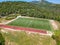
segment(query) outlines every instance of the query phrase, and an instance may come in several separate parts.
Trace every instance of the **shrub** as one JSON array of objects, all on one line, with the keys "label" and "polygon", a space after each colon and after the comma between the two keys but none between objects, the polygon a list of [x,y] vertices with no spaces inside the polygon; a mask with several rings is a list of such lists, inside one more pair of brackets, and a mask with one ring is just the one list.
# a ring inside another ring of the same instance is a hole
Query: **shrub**
[{"label": "shrub", "polygon": [[54,33],[54,35],[52,35],[52,38],[56,40],[57,45],[60,45],[60,30],[55,30]]},{"label": "shrub", "polygon": [[18,16],[14,15],[10,15],[5,18],[6,20],[10,20],[16,18]]},{"label": "shrub", "polygon": [[0,45],[5,45],[5,40],[2,35],[0,31]]}]

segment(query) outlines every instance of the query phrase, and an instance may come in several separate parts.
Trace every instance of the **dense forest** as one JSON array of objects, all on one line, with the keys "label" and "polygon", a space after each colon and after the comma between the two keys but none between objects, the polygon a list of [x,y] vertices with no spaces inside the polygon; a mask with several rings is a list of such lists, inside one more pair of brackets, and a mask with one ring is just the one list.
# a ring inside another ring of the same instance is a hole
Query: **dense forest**
[{"label": "dense forest", "polygon": [[7,16],[10,14],[19,14],[23,16],[37,17],[40,18],[52,19],[60,21],[60,4],[55,4],[45,1],[43,1],[43,3],[37,1],[33,2],[35,1],[29,2],[25,2],[19,1],[21,2],[17,1],[19,2],[15,1],[13,2],[9,1],[7,2],[0,2],[0,17]]}]

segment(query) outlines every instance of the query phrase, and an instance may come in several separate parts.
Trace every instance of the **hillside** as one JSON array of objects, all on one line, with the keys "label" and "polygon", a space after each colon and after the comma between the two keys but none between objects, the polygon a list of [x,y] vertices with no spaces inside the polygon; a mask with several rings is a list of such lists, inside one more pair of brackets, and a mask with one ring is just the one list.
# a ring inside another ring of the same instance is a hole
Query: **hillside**
[{"label": "hillside", "polygon": [[35,1],[29,2],[15,1],[8,1],[6,2],[0,2],[0,45],[60,45],[60,39],[59,41],[60,37],[60,21],[59,23],[60,19],[60,4],[56,4],[46,1],[41,2]]},{"label": "hillside", "polygon": [[[54,20],[57,20],[60,21],[60,4],[55,4],[45,1],[42,4],[41,2],[34,2],[34,1],[33,2],[10,2],[10,1],[9,2],[0,2],[0,17],[6,16],[10,14],[19,14],[23,16],[38,17],[38,18],[47,18],[47,19],[54,19]],[[34,3],[33,2],[34,2]]]}]

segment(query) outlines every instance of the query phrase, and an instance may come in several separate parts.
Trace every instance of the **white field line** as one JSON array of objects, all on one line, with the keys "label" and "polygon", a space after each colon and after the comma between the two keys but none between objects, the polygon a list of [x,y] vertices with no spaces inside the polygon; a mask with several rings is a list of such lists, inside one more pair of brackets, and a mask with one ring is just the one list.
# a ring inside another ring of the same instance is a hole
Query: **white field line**
[{"label": "white field line", "polygon": [[0,23],[1,24],[7,24],[19,18],[30,18],[34,19],[34,17],[30,17],[22,16],[18,16],[14,19],[10,20],[6,22]]},{"label": "white field line", "polygon": [[[2,24],[7,24],[21,17],[22,18],[33,18],[34,20],[34,17],[28,17],[22,16],[18,16],[18,17],[10,21],[9,21]],[[47,34],[40,33],[38,34],[45,35],[52,36],[53,33],[49,31],[47,31]],[[22,31],[20,30],[16,30],[8,28],[3,28],[6,29],[7,29],[11,31]],[[33,31],[29,32],[31,31],[25,31],[28,32],[30,33],[28,34],[33,33],[39,33],[37,32],[31,32]],[[2,32],[6,32],[4,31],[2,30]],[[32,22],[32,21],[31,20],[31,22]]]},{"label": "white field line", "polygon": [[18,17],[10,21],[9,21],[6,23],[4,24],[7,24],[19,18],[19,15]]},{"label": "white field line", "polygon": [[7,24],[19,18],[20,17],[22,16],[19,16],[14,19],[10,20],[6,22],[0,23],[1,24]]},{"label": "white field line", "polygon": [[52,25],[55,31],[56,30],[58,29],[58,25],[56,24],[54,20],[49,20]]}]

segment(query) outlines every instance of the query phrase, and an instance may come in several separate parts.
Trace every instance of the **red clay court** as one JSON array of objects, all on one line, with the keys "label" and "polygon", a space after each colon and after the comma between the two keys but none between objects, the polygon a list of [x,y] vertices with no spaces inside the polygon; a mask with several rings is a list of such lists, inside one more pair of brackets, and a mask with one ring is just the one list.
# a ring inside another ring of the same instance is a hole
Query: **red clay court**
[{"label": "red clay court", "polygon": [[47,34],[47,31],[38,29],[31,28],[27,28],[15,26],[12,26],[0,24],[0,28],[8,28],[16,30],[23,30],[21,31],[25,30],[24,31],[36,32],[40,33]]}]

